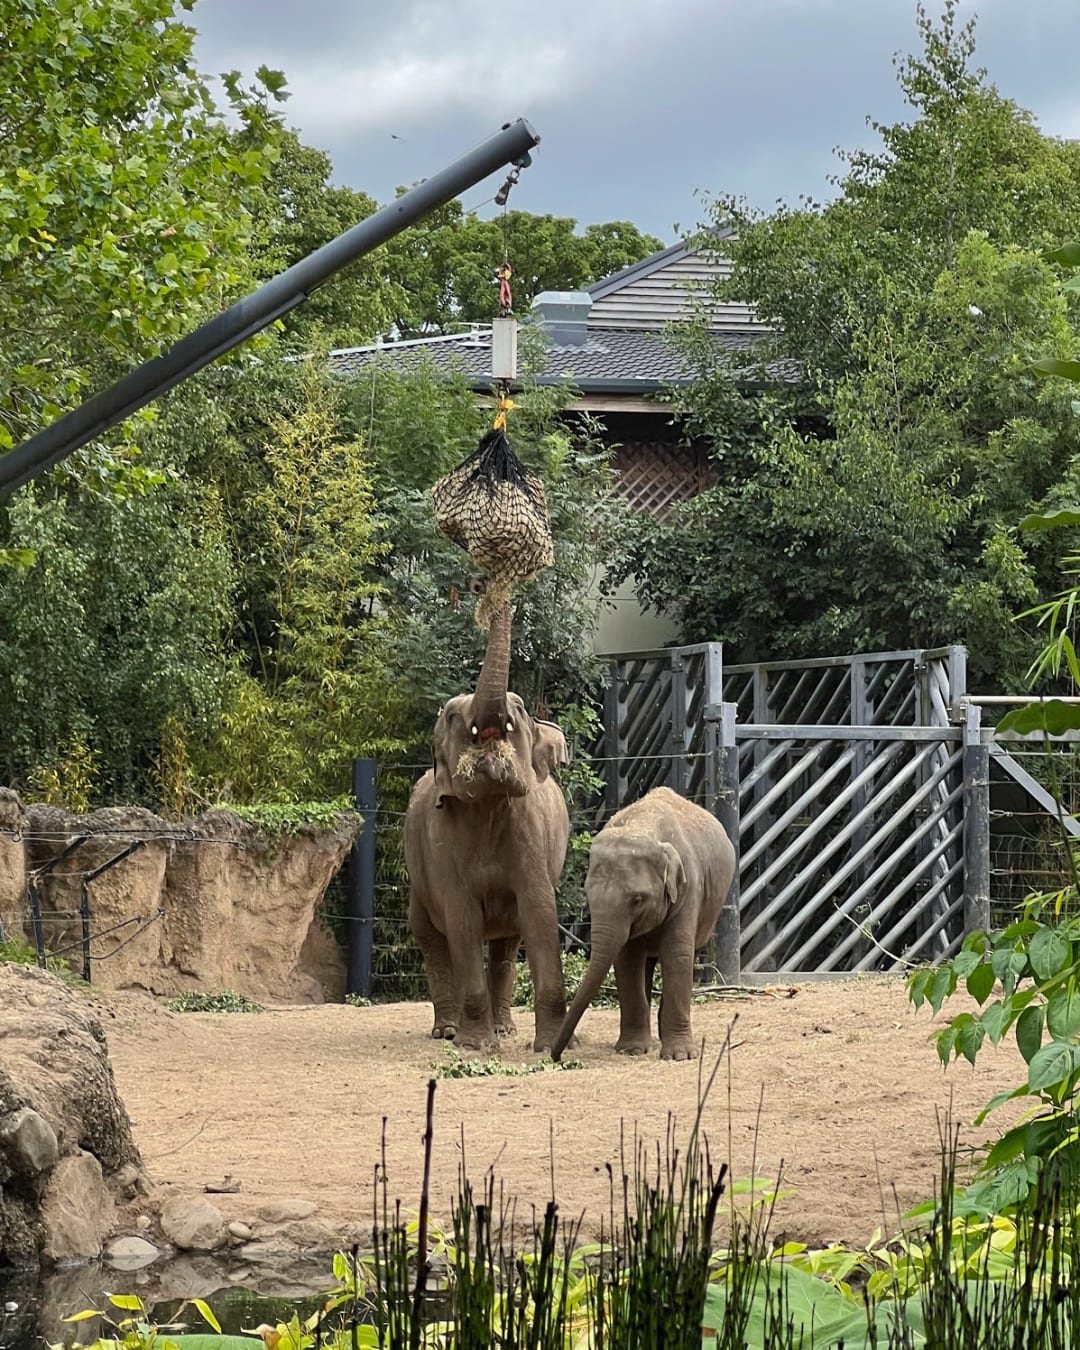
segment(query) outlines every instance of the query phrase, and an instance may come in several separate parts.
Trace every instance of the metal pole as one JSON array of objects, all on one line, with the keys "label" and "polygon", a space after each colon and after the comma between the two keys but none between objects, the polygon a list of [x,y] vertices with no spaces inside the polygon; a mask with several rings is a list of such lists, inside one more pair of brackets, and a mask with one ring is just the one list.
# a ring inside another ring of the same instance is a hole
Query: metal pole
[{"label": "metal pole", "polygon": [[963,925],[965,934],[978,930],[988,930],[990,926],[990,812],[989,789],[990,747],[982,743],[981,728],[981,709],[967,704],[964,708],[963,740],[964,864],[964,892]]},{"label": "metal pole", "polygon": [[741,961],[739,804],[740,800],[738,745],[736,739],[737,704],[726,702],[720,705],[719,791],[717,816],[726,831],[735,851],[735,869],[729,893],[719,917],[716,930],[716,961],[720,979],[731,984],[738,984],[741,978]]},{"label": "metal pole", "polygon": [[363,256],[509,162],[528,164],[528,152],[540,139],[528,122],[520,118],[454,162],[283,272],[175,344],[167,353],[139,367],[0,458],[0,499],[49,468],[305,301],[312,291],[347,264]]},{"label": "metal pole", "polygon": [[372,978],[377,790],[376,786],[377,762],[372,758],[353,760],[353,794],[357,810],[361,813],[363,822],[360,834],[352,849],[348,881],[348,952],[347,989],[349,993],[370,998]]},{"label": "metal pole", "polygon": [[80,884],[81,943],[82,947],[83,964],[82,977],[87,983],[91,983],[90,943],[91,939],[88,874],[84,874]]}]

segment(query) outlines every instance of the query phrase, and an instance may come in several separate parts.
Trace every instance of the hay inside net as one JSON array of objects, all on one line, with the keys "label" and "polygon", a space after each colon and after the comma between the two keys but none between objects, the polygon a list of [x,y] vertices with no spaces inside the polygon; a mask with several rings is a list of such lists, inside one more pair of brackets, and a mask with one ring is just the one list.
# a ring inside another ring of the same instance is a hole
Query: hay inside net
[{"label": "hay inside net", "polygon": [[553,547],[543,482],[519,462],[502,429],[487,431],[477,450],[447,475],[437,481],[432,491],[437,526],[445,535],[464,549],[477,566],[487,573],[486,588],[477,605],[476,622],[484,629],[507,600],[514,585],[530,580],[553,562]]}]

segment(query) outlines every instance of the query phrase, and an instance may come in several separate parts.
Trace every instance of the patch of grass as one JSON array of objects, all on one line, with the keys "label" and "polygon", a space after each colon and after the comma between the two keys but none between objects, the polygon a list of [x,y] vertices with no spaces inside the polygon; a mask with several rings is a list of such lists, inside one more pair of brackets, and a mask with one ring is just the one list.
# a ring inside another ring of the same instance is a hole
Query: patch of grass
[{"label": "patch of grass", "polygon": [[250,1013],[257,1013],[263,1011],[262,1006],[243,995],[227,989],[219,994],[209,994],[197,991],[187,992],[169,1000],[166,1006],[171,1010],[177,1012]]},{"label": "patch of grass", "polygon": [[370,1007],[374,1005],[370,998],[354,993],[347,993],[343,1001],[348,1005],[356,1007]]},{"label": "patch of grass", "polygon": [[298,834],[308,828],[334,829],[344,815],[355,814],[355,805],[350,798],[343,796],[329,801],[290,802],[243,805],[223,803],[222,807],[269,836],[279,837]]},{"label": "patch of grass", "polygon": [[551,1071],[582,1069],[583,1065],[580,1060],[564,1060],[558,1063],[544,1060],[529,1064],[519,1063],[515,1064],[507,1063],[493,1057],[483,1060],[466,1058],[453,1045],[447,1044],[447,1059],[442,1062],[432,1063],[434,1078],[475,1078],[499,1076],[522,1076]]},{"label": "patch of grass", "polygon": [[[37,953],[35,948],[16,935],[0,940],[0,964],[14,964],[32,966],[37,965]],[[55,974],[66,977],[72,974],[69,964],[65,959],[47,953],[45,968]]]}]

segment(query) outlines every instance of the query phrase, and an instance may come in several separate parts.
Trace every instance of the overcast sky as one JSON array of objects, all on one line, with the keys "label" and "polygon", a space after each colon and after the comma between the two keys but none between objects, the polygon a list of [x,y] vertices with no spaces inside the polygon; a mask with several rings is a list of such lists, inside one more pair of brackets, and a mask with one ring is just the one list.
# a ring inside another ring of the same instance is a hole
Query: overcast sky
[{"label": "overcast sky", "polygon": [[[285,115],[306,142],[330,153],[337,180],[387,201],[395,189],[436,171],[513,118],[527,116],[543,143],[510,200],[519,209],[576,217],[580,224],[626,219],[670,242],[702,218],[695,192],[736,193],[767,209],[775,200],[828,194],[826,176],[837,167],[832,149],[872,143],[865,116],[888,122],[902,115],[891,58],[916,47],[915,0],[368,0],[200,0],[189,19],[200,31],[196,54],[207,75],[237,67],[248,75],[262,63],[285,71],[292,94]],[[963,13],[978,13],[978,59],[1002,92],[1033,111],[1049,134],[1080,136],[1080,0],[966,0]],[[466,208],[482,204],[499,184],[494,180],[464,196]]]}]

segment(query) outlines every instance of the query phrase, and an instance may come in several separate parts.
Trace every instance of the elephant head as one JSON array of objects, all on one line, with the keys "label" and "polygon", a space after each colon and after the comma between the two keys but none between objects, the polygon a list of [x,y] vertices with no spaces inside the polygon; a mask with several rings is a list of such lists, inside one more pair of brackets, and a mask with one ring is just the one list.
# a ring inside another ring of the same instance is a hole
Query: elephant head
[{"label": "elephant head", "polygon": [[566,741],[557,725],[530,717],[521,698],[507,689],[510,659],[510,608],[507,603],[492,619],[487,650],[475,691],[449,699],[440,712],[434,730],[434,772],[438,807],[449,798],[479,802],[494,797],[522,797],[569,759]]},{"label": "elephant head", "polygon": [[598,992],[620,951],[630,940],[660,928],[677,903],[686,876],[681,857],[672,844],[613,830],[601,832],[592,842],[585,888],[590,915],[591,941],[590,963],[552,1048],[552,1058],[558,1060],[574,1032],[581,1017]]}]

